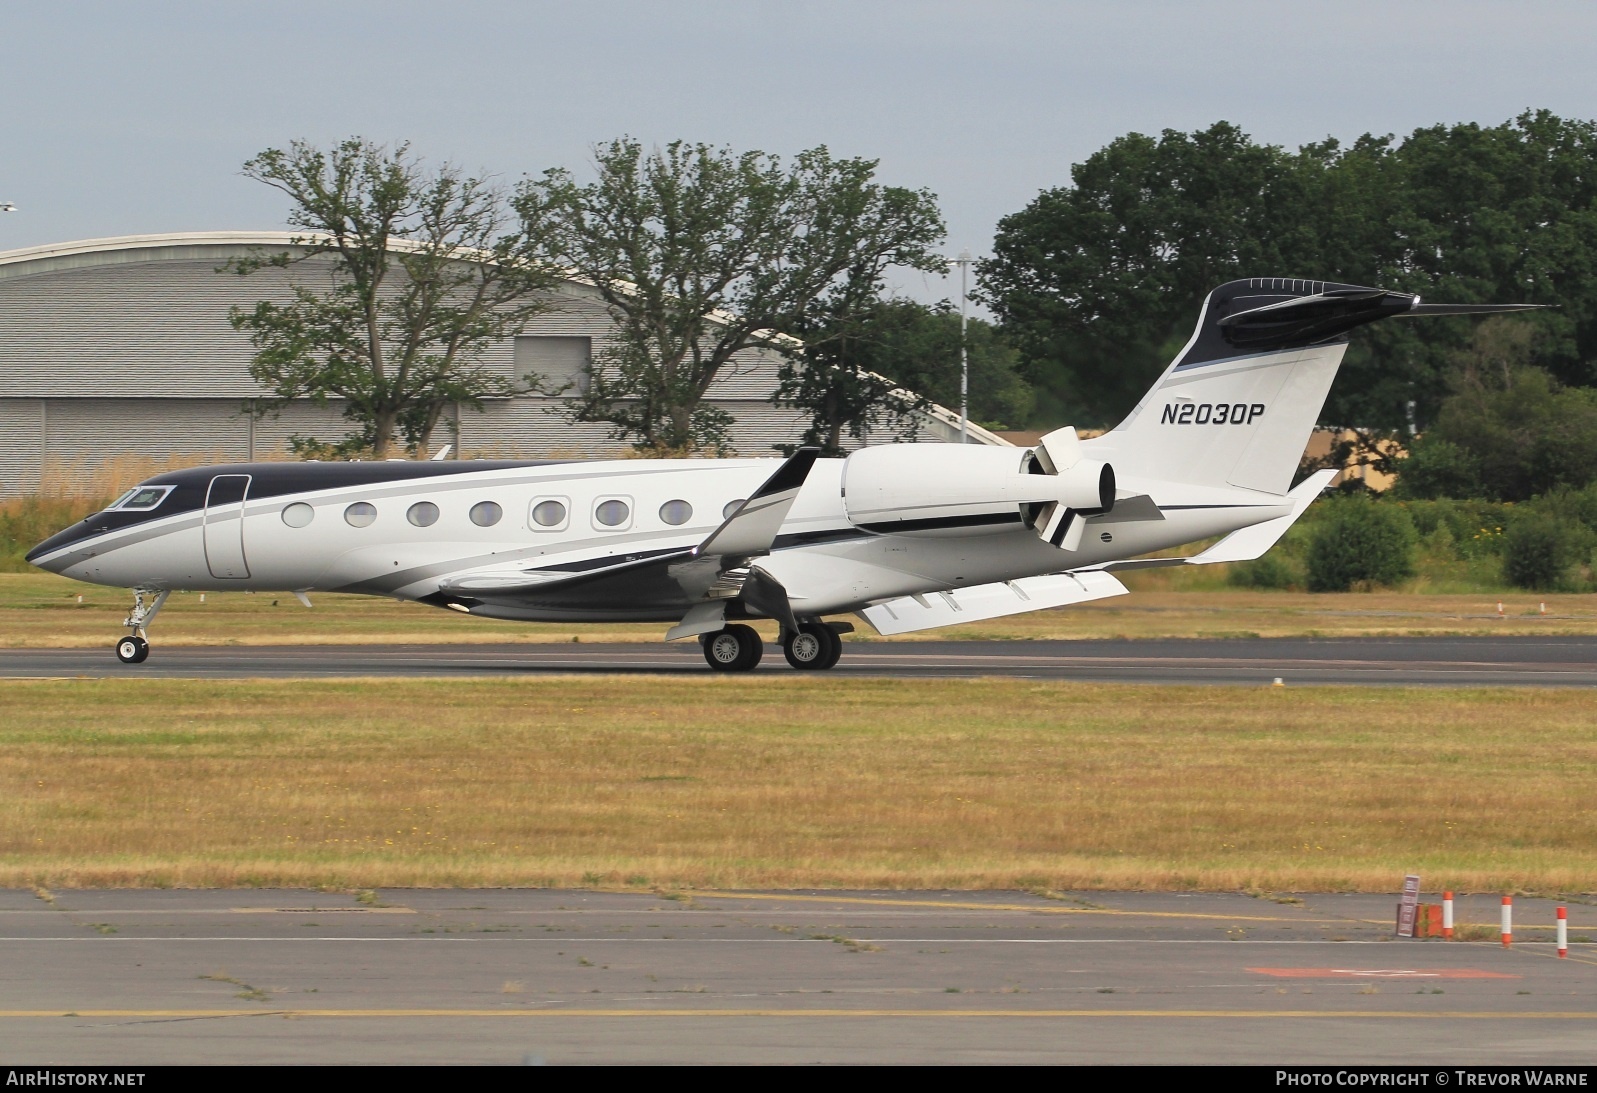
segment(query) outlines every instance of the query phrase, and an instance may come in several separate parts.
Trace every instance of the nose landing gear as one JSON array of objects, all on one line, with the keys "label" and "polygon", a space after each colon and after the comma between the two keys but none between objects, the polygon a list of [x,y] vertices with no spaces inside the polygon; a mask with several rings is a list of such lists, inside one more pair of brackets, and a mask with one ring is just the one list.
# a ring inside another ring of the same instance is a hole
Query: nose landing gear
[{"label": "nose landing gear", "polygon": [[[141,664],[148,658],[150,647],[147,637],[147,628],[167,600],[171,590],[134,589],[134,605],[123,624],[130,629],[130,634],[116,642],[115,651],[118,660],[126,664]],[[147,603],[145,598],[152,595],[154,599]]]},{"label": "nose landing gear", "polygon": [[149,644],[147,640],[135,635],[130,635],[119,640],[116,645],[115,649],[117,657],[122,663],[129,664],[141,663],[148,658],[149,650]]}]

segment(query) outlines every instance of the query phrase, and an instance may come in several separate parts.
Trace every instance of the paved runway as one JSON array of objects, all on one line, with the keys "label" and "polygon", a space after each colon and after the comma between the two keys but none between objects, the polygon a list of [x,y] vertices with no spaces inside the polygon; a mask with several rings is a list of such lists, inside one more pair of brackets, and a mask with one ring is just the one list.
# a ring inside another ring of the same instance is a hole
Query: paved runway
[{"label": "paved runway", "polygon": [[[387,891],[368,896],[259,890],[0,892],[0,1050],[9,1064],[140,1064],[218,1062],[460,1063],[701,1062],[1138,1062],[1590,1064],[1597,1059],[1597,945],[1574,944],[1569,960],[1556,960],[1549,945],[1390,940],[1393,896],[1309,896],[1288,903],[1237,895],[1098,893],[1056,899],[1021,893],[693,893],[689,899],[644,893],[539,890]],[[1519,938],[1550,937],[1551,903],[1518,901]],[[1459,921],[1496,922],[1495,896],[1462,898]],[[1572,907],[1573,936],[1597,925],[1597,909]]]},{"label": "paved runway", "polygon": [[[1269,685],[1276,677],[1288,684],[1386,684],[1460,686],[1597,686],[1597,637],[1573,637],[1158,640],[849,642],[834,676],[940,677],[1005,676],[1032,679]],[[543,673],[709,673],[696,643],[670,644],[365,645],[289,647],[156,647],[145,665],[123,666],[109,650],[0,650],[0,677],[191,678],[528,675]],[[758,672],[790,672],[778,649],[770,647]]]}]

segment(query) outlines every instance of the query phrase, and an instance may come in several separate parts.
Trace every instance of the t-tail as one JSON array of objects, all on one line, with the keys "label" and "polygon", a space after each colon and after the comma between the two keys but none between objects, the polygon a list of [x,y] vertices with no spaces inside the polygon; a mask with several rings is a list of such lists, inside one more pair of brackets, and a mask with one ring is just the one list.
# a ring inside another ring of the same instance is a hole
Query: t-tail
[{"label": "t-tail", "polygon": [[1253,278],[1226,283],[1208,294],[1192,337],[1137,407],[1111,431],[1088,443],[1093,457],[1111,463],[1121,475],[1212,487],[1236,487],[1278,496],[1287,493],[1345,352],[1349,330],[1389,317],[1484,314],[1532,309],[1538,305],[1439,305],[1422,303],[1417,295],[1339,283],[1281,278]]}]

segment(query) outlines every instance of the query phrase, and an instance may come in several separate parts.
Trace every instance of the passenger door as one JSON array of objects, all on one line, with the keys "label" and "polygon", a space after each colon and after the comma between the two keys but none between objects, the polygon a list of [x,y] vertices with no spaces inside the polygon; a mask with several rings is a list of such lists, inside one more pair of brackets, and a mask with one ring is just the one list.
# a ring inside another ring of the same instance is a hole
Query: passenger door
[{"label": "passenger door", "polygon": [[212,478],[207,494],[203,527],[205,555],[208,567],[213,577],[224,579],[241,579],[250,577],[244,549],[242,512],[251,481],[250,475],[220,475]]}]

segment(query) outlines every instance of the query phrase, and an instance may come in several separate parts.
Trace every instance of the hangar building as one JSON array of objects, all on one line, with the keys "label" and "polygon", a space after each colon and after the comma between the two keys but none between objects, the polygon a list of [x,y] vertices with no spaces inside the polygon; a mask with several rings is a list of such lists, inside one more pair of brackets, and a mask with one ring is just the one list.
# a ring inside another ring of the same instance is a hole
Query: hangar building
[{"label": "hangar building", "polygon": [[[333,441],[350,431],[335,402],[319,407],[309,400],[285,406],[276,416],[257,417],[249,408],[268,394],[248,376],[252,345],[227,321],[231,307],[286,297],[290,278],[306,278],[312,262],[288,272],[268,270],[245,277],[216,272],[225,261],[258,251],[290,249],[290,232],[205,232],[89,240],[0,253],[0,496],[33,491],[50,468],[88,467],[121,453],[241,461],[285,452],[291,434]],[[486,401],[480,413],[468,408],[439,428],[436,443],[453,443],[455,454],[529,458],[596,457],[619,453],[625,445],[608,437],[606,426],[570,423],[558,398],[527,394]],[[533,320],[523,335],[490,346],[482,361],[514,379],[535,371],[557,382],[578,376],[614,328],[592,286],[569,280],[556,290],[555,308]],[[712,386],[709,400],[736,418],[732,442],[741,455],[772,455],[774,445],[794,442],[804,429],[798,412],[771,404],[778,362],[774,353],[751,350]],[[934,406],[921,423],[922,440],[958,440],[958,414]],[[1008,443],[972,423],[972,442]]]}]

